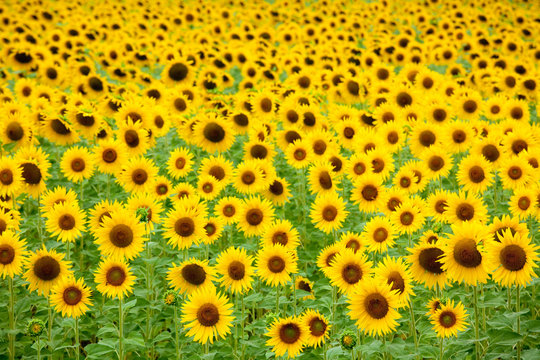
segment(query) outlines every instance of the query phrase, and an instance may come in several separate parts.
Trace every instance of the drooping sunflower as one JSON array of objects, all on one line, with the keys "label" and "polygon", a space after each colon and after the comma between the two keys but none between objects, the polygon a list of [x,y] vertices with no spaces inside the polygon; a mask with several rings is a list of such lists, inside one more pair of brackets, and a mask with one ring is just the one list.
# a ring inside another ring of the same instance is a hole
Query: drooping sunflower
[{"label": "drooping sunflower", "polygon": [[307,346],[312,346],[316,348],[322,345],[329,338],[331,326],[328,321],[324,315],[320,314],[318,310],[307,309],[301,316],[301,322],[310,330],[305,341]]},{"label": "drooping sunflower", "polygon": [[214,288],[213,280],[214,282],[216,279],[216,272],[215,268],[209,265],[207,260],[202,261],[192,258],[184,261],[177,266],[173,263],[171,268],[168,269],[167,278],[171,287],[183,293],[191,294],[196,291],[207,288]]},{"label": "drooping sunflower", "polygon": [[9,157],[0,157],[0,196],[12,195],[17,193],[21,188],[23,184],[22,171],[23,171],[17,160]]},{"label": "drooping sunflower", "polygon": [[397,310],[399,303],[399,299],[396,290],[392,290],[391,285],[383,282],[379,282],[369,279],[362,283],[358,288],[355,293],[351,294],[348,307],[350,311],[349,315],[352,320],[356,320],[357,327],[365,333],[369,335],[383,335],[392,331],[396,328],[398,324],[396,320],[401,316]]},{"label": "drooping sunflower", "polygon": [[446,240],[443,249],[444,253],[441,257],[442,267],[447,274],[449,279],[459,283],[463,282],[469,285],[475,286],[479,283],[485,283],[489,277],[488,266],[486,262],[486,248],[491,240],[487,227],[477,222],[466,221],[462,223],[452,225],[452,230],[453,234]]},{"label": "drooping sunflower", "polygon": [[317,197],[312,205],[310,216],[312,221],[316,228],[326,233],[329,233],[340,228],[348,213],[345,209],[345,202],[334,192],[328,192]]},{"label": "drooping sunflower", "polygon": [[65,242],[74,242],[85,230],[85,215],[76,202],[62,202],[53,206],[46,214],[46,228],[52,235],[57,236],[60,241]]},{"label": "drooping sunflower", "polygon": [[247,292],[251,289],[254,275],[253,256],[248,255],[245,249],[231,247],[221,253],[216,260],[216,271],[220,276],[219,280],[223,287],[235,294],[242,294]]},{"label": "drooping sunflower", "polygon": [[78,183],[91,177],[94,171],[94,163],[93,158],[89,150],[86,148],[75,146],[65,151],[60,164],[61,171],[67,179],[75,183]]},{"label": "drooping sunflower", "polygon": [[12,278],[16,275],[18,275],[22,272],[23,266],[26,261],[28,253],[26,249],[26,242],[24,239],[20,239],[18,235],[11,230],[5,230],[0,233],[0,274],[3,279],[7,276]]},{"label": "drooping sunflower", "polygon": [[446,338],[444,337],[457,336],[457,331],[463,331],[468,324],[465,320],[468,316],[461,301],[454,305],[453,299],[445,304],[441,304],[440,308],[433,313],[430,320],[433,325],[433,328],[436,332],[438,337]]},{"label": "drooping sunflower", "polygon": [[64,254],[56,252],[55,250],[47,250],[44,245],[43,248],[31,253],[26,264],[27,271],[23,275],[24,279],[29,282],[28,287],[31,292],[37,290],[38,294],[48,295],[52,287],[58,284],[62,279],[71,274],[69,269],[70,263],[63,260]]},{"label": "drooping sunflower", "polygon": [[264,247],[257,254],[257,274],[265,283],[273,287],[284,285],[291,280],[291,274],[297,273],[297,263],[296,256],[280,244],[275,244],[275,245]]},{"label": "drooping sunflower", "polygon": [[386,256],[378,265],[374,272],[374,278],[391,285],[391,290],[396,290],[398,297],[398,307],[403,307],[407,306],[410,296],[414,296],[412,280],[412,276],[403,258],[393,258]]},{"label": "drooping sunflower", "polygon": [[370,219],[365,226],[362,235],[362,239],[369,252],[382,253],[386,252],[389,248],[393,247],[395,243],[396,232],[392,223],[388,217],[377,216]]},{"label": "drooping sunflower", "polygon": [[307,341],[310,331],[308,327],[304,323],[301,318],[293,317],[286,317],[288,318],[276,319],[267,330],[266,336],[271,337],[266,341],[266,345],[272,346],[272,350],[276,356],[282,356],[287,353],[288,358],[296,357],[307,343]]},{"label": "drooping sunflower", "polygon": [[116,132],[118,141],[122,144],[127,152],[131,156],[137,156],[142,155],[150,148],[149,135],[148,130],[144,129],[142,122],[133,120],[129,118],[125,121],[119,121],[119,128]]},{"label": "drooping sunflower", "polygon": [[132,158],[125,164],[121,172],[118,176],[118,182],[127,192],[149,192],[152,190],[153,184],[158,173],[158,169],[151,159],[150,159],[141,156]]},{"label": "drooping sunflower", "polygon": [[436,190],[429,195],[426,201],[425,211],[427,215],[433,217],[434,220],[441,223],[447,223],[446,213],[448,204],[448,199],[451,195],[450,191],[442,190]]},{"label": "drooping sunflower", "polygon": [[477,195],[471,193],[459,192],[458,194],[452,193],[448,199],[447,203],[446,216],[450,223],[457,224],[467,221],[485,222],[487,219],[487,209]]},{"label": "drooping sunflower", "polygon": [[302,297],[300,297],[300,300],[312,299],[316,299],[315,298],[313,290],[313,282],[308,279],[308,278],[301,276],[296,276],[295,279],[295,283],[292,285],[294,286],[296,290],[300,290],[304,291],[309,294]]},{"label": "drooping sunflower", "polygon": [[176,207],[168,213],[163,223],[163,226],[165,230],[164,236],[168,239],[168,243],[179,249],[185,249],[189,247],[193,244],[198,244],[204,235],[205,231],[204,226],[205,222],[204,215],[199,212],[195,209],[182,203],[178,203]]},{"label": "drooping sunflower", "polygon": [[230,331],[234,319],[233,312],[233,304],[230,303],[226,295],[218,293],[214,287],[197,290],[192,293],[182,307],[182,321],[188,330],[185,336],[193,336],[194,340],[204,344],[208,342],[213,343],[215,338],[224,338]]},{"label": "drooping sunflower", "polygon": [[197,196],[197,189],[192,185],[188,182],[181,182],[177,184],[176,184],[171,191],[172,195],[172,200],[173,200],[175,204],[177,204],[187,199],[189,199],[195,196]]},{"label": "drooping sunflower", "polygon": [[116,260],[109,258],[105,258],[99,265],[99,266],[95,273],[95,281],[97,285],[96,287],[99,292],[109,298],[117,298],[122,299],[133,291],[133,286],[135,282],[136,278],[132,273],[127,262],[122,259]]},{"label": "drooping sunflower", "polygon": [[283,205],[287,202],[291,195],[288,182],[283,178],[277,177],[269,184],[264,192],[265,197],[269,199],[273,204],[278,205]]},{"label": "drooping sunflower", "polygon": [[225,151],[231,147],[235,140],[234,132],[232,126],[223,118],[214,113],[208,113],[198,117],[198,120],[193,129],[195,143],[209,153],[221,152]]},{"label": "drooping sunflower", "polygon": [[90,299],[91,295],[91,290],[84,283],[84,278],[76,279],[72,277],[67,277],[56,285],[52,290],[50,295],[51,303],[55,308],[56,311],[61,313],[64,317],[66,316],[76,318],[81,316],[88,311],[92,303]]},{"label": "drooping sunflower", "polygon": [[417,245],[412,248],[406,249],[412,254],[407,257],[407,261],[410,265],[411,273],[415,281],[422,283],[428,288],[434,288],[437,284],[441,289],[444,288],[447,282],[447,275],[442,266],[441,256],[443,256],[444,252],[439,245],[435,244],[418,243]]},{"label": "drooping sunflower", "polygon": [[238,227],[243,231],[246,236],[257,236],[261,235],[265,228],[272,223],[274,216],[274,209],[272,205],[269,201],[258,196],[252,197],[245,200],[239,210]]},{"label": "drooping sunflower", "polygon": [[336,192],[338,188],[338,184],[336,180],[336,177],[333,172],[331,163],[325,160],[321,160],[314,162],[309,170],[309,174],[308,179],[310,187],[310,191],[315,194],[324,194],[328,192]]},{"label": "drooping sunflower", "polygon": [[503,232],[502,236],[499,236],[499,242],[490,242],[487,247],[487,251],[486,260],[489,267],[492,271],[492,279],[499,284],[503,286],[510,286],[514,285],[524,287],[536,276],[534,268],[539,266],[535,263],[540,259],[537,252],[539,247],[533,244],[528,237],[518,233],[514,233],[509,229]]},{"label": "drooping sunflower", "polygon": [[67,189],[61,186],[56,187],[48,190],[41,198],[41,202],[43,211],[46,212],[52,210],[53,206],[63,203],[67,203],[71,204],[78,205],[77,195],[73,189]]},{"label": "drooping sunflower", "polygon": [[171,151],[169,159],[167,163],[168,174],[177,180],[185,176],[192,170],[193,162],[193,156],[187,148],[181,147],[175,149]]},{"label": "drooping sunflower", "polygon": [[481,193],[487,189],[493,182],[493,175],[490,163],[481,155],[470,155],[460,161],[457,177],[459,184],[462,185],[464,190],[477,193]]},{"label": "drooping sunflower", "polygon": [[369,150],[366,154],[371,167],[371,172],[375,175],[379,177],[384,180],[394,171],[394,165],[392,155],[388,150],[382,147],[376,147],[375,149]]},{"label": "drooping sunflower", "polygon": [[529,230],[525,223],[520,222],[518,218],[506,215],[500,217],[494,216],[491,223],[488,228],[488,230],[491,236],[491,240],[495,242],[500,242],[500,239],[505,231],[510,230],[513,235],[518,234],[524,237],[529,236]]},{"label": "drooping sunflower", "polygon": [[225,224],[230,225],[238,222],[240,214],[240,209],[242,205],[242,201],[238,198],[234,197],[222,197],[215,206],[214,212],[221,217]]},{"label": "drooping sunflower", "polygon": [[130,260],[136,258],[144,248],[144,237],[145,231],[144,224],[139,221],[136,216],[126,209],[122,209],[102,218],[103,222],[102,227],[95,231],[95,242],[99,247],[101,254],[115,260],[120,259]]},{"label": "drooping sunflower", "polygon": [[429,310],[428,311],[426,314],[426,316],[431,316],[433,315],[440,309],[443,304],[440,298],[436,297],[432,297],[428,302],[425,307]]},{"label": "drooping sunflower", "polygon": [[300,243],[299,238],[299,233],[288,220],[276,220],[270,225],[265,228],[263,233],[261,237],[261,246],[271,246],[276,244],[280,244],[289,250],[295,250]]},{"label": "drooping sunflower", "polygon": [[335,257],[330,267],[327,272],[331,284],[337,287],[339,291],[348,295],[352,295],[362,282],[371,277],[372,271],[372,262],[368,260],[367,256],[360,252],[355,252],[352,250],[346,248],[339,252]]}]

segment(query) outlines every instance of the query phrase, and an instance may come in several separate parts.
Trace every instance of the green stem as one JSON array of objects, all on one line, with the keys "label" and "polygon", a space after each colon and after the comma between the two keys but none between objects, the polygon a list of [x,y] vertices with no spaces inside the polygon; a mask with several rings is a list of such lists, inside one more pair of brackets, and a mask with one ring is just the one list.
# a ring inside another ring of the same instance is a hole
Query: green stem
[{"label": "green stem", "polygon": [[336,305],[337,299],[337,290],[335,286],[332,286],[332,329],[332,334],[335,334],[336,328],[335,318],[337,303]]},{"label": "green stem", "polygon": [[15,332],[14,309],[14,299],[13,278],[8,276],[9,298],[9,327],[11,331],[8,337],[9,339],[9,356],[10,360],[15,359]]},{"label": "green stem", "polygon": [[123,303],[123,299],[121,297],[119,300],[119,360],[124,360],[123,338],[123,334],[124,316],[122,307]]},{"label": "green stem", "polygon": [[443,343],[444,339],[442,336],[440,339],[439,349],[440,351],[440,360],[443,360]]},{"label": "green stem", "polygon": [[38,234],[38,238],[41,242],[42,247],[44,244],[44,238],[41,233],[41,218],[40,199],[40,195],[38,195],[38,206],[37,210],[38,222],[38,229],[37,227]]},{"label": "green stem", "polygon": [[[486,309],[484,305],[482,308],[482,328],[485,333],[486,330]],[[484,298],[484,294],[483,283],[481,286],[481,296],[483,300]]]},{"label": "green stem", "polygon": [[477,306],[478,300],[478,293],[477,286],[474,286],[474,302],[475,322],[475,356],[476,360],[480,360],[479,335],[479,319],[478,304]]},{"label": "green stem", "polygon": [[40,337],[38,336],[36,341],[37,343],[37,360],[40,360],[41,358],[41,352]]},{"label": "green stem", "polygon": [[80,346],[79,327],[78,319],[76,316],[75,321],[75,349],[76,359],[79,360],[80,358]]},{"label": "green stem", "polygon": [[512,308],[511,303],[511,288],[509,287],[507,287],[507,307],[508,311],[511,311]]},{"label": "green stem", "polygon": [[145,224],[145,226],[148,238],[145,245],[146,247],[146,254],[147,258],[146,269],[147,300],[148,300],[150,306],[148,306],[146,313],[146,341],[151,341],[150,348],[150,358],[154,359],[154,353],[153,338],[151,332],[151,324],[150,324],[152,316],[152,302],[153,298],[152,275],[151,256],[152,257],[151,251],[150,244],[151,235],[149,229],[148,224]]},{"label": "green stem", "polygon": [[298,315],[297,314],[297,303],[296,288],[295,279],[295,275],[292,276],[293,290],[293,302],[294,316]]},{"label": "green stem", "polygon": [[54,358],[53,357],[53,350],[51,345],[52,343],[52,333],[53,317],[52,310],[50,302],[50,298],[48,298],[48,338],[50,355],[50,359]]},{"label": "green stem", "polygon": [[386,360],[387,360],[387,356],[386,343],[386,336],[384,335],[382,335],[382,341],[384,349],[383,354],[383,359]]},{"label": "green stem", "polygon": [[[521,286],[517,285],[516,290],[516,312],[518,313],[517,318],[517,333],[520,334],[520,314],[519,316],[520,308],[520,287]],[[517,359],[521,359],[521,339],[517,344]]]},{"label": "green stem", "polygon": [[413,302],[409,300],[409,308],[411,320],[410,325],[411,323],[410,330],[412,333],[414,341],[415,347],[415,353],[419,352],[418,351],[418,342],[416,330],[415,318],[412,303]]},{"label": "green stem", "polygon": [[280,286],[278,285],[276,289],[276,313],[279,314],[279,306],[280,290]]},{"label": "green stem", "polygon": [[176,354],[176,358],[177,360],[181,359],[180,349],[179,344],[179,338],[178,319],[177,310],[177,306],[175,303],[174,308],[174,316],[175,336],[175,342]]},{"label": "green stem", "polygon": [[244,345],[245,321],[244,323],[245,317],[245,310],[244,297],[242,293],[241,296],[241,333],[242,344],[241,347],[241,359],[244,360],[245,344]]},{"label": "green stem", "polygon": [[70,241],[67,241],[66,244],[66,259],[69,263],[70,259]]}]

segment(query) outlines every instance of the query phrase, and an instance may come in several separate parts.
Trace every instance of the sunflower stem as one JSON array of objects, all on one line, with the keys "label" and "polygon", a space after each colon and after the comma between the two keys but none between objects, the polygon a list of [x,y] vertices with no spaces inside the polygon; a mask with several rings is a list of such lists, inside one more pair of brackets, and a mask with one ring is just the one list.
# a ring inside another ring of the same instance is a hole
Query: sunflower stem
[{"label": "sunflower stem", "polygon": [[410,330],[413,336],[415,347],[415,353],[419,352],[418,351],[418,342],[416,330],[415,318],[412,304],[413,305],[411,300],[409,300],[409,308],[411,319],[411,323],[410,321],[411,326]]},{"label": "sunflower stem", "polygon": [[66,259],[69,263],[70,259],[70,241],[66,241]]},{"label": "sunflower stem", "polygon": [[[234,349],[233,347],[234,354],[234,358],[238,358],[238,321],[236,321],[234,325],[234,332],[235,330],[234,339]],[[235,307],[238,307],[238,299],[235,295],[234,298]]]},{"label": "sunflower stem", "polygon": [[15,332],[14,309],[14,295],[13,282],[13,278],[8,275],[8,279],[9,293],[10,294],[9,301],[9,327],[11,331],[8,337],[9,339],[9,354],[10,360],[15,359]]},{"label": "sunflower stem", "polygon": [[292,277],[293,289],[293,302],[294,316],[298,315],[297,314],[297,304],[296,287],[295,280],[295,276],[293,273]]},{"label": "sunflower stem", "polygon": [[[151,259],[152,257],[150,245],[151,233],[148,226],[148,223],[145,223],[145,228],[148,238],[145,245],[146,247],[146,253],[147,258],[146,269],[147,299],[150,305],[152,304],[153,297],[152,290],[153,292],[152,283],[152,270]],[[150,345],[150,357],[153,358],[154,353],[153,338],[151,332],[151,327],[152,307],[148,306],[146,313],[147,316],[146,321],[146,340],[152,342]]]},{"label": "sunflower stem", "polygon": [[479,319],[478,304],[477,306],[478,300],[478,293],[477,286],[474,286],[474,301],[475,323],[475,359],[478,360],[480,359],[479,334]]},{"label": "sunflower stem", "polygon": [[383,359],[386,360],[387,360],[388,356],[387,358],[386,342],[386,336],[384,335],[380,336],[382,337],[383,349],[384,347],[383,354]]},{"label": "sunflower stem", "polygon": [[49,345],[48,345],[50,353],[50,359],[54,358],[53,357],[53,350],[51,345],[52,341],[52,332],[53,318],[51,305],[50,300],[50,298],[49,297],[47,301],[48,303],[48,339]]},{"label": "sunflower stem", "polygon": [[[520,334],[520,317],[519,313],[520,309],[520,287],[518,284],[516,287],[516,312],[518,313],[517,318],[517,333]],[[517,359],[521,359],[521,339],[517,344]]]},{"label": "sunflower stem", "polygon": [[174,317],[175,337],[175,343],[176,355],[176,359],[179,360],[181,359],[181,356],[179,342],[179,336],[178,319],[177,310],[177,306],[175,303],[174,308]]},{"label": "sunflower stem", "polygon": [[332,286],[332,335],[335,334],[336,328],[335,319],[336,309],[337,303],[336,305],[337,299],[337,290],[335,286]]},{"label": "sunflower stem", "polygon": [[[485,306],[483,306],[482,311],[482,329],[485,333],[486,329],[486,310]],[[481,284],[481,296],[483,300],[484,298],[484,291],[483,284]]]},{"label": "sunflower stem", "polygon": [[119,360],[124,360],[123,338],[123,332],[124,318],[122,304],[123,306],[123,300],[121,297],[119,300],[119,355]]},{"label": "sunflower stem", "polygon": [[440,351],[440,360],[443,360],[443,345],[444,339],[442,336],[440,339],[439,349]]},{"label": "sunflower stem", "polygon": [[280,290],[280,286],[278,285],[276,289],[276,313],[279,314],[279,306]]},{"label": "sunflower stem", "polygon": [[509,287],[507,287],[507,307],[508,311],[511,311],[511,288]]},{"label": "sunflower stem", "polygon": [[75,351],[76,359],[79,360],[80,358],[80,345],[79,328],[78,317],[75,317],[75,329],[74,327],[75,333]]},{"label": "sunflower stem", "polygon": [[354,360],[355,360],[354,348],[352,349],[351,350],[351,359]]},{"label": "sunflower stem", "polygon": [[243,294],[240,295],[241,299],[241,337],[242,341],[241,348],[241,359],[244,360],[244,355],[245,347],[244,340],[244,336],[245,322],[244,324],[245,316],[245,309],[244,298]]},{"label": "sunflower stem", "polygon": [[41,197],[42,196],[38,195],[37,213],[38,219],[38,227],[37,225],[38,238],[41,242],[42,247],[44,244],[44,239],[41,232],[41,211],[40,207],[41,201]]}]

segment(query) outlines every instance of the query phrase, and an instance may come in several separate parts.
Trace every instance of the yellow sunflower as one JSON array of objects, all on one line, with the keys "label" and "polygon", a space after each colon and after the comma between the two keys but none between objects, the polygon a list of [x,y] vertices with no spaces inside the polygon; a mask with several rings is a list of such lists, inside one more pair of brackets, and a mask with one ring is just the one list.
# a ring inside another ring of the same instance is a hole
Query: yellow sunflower
[{"label": "yellow sunflower", "polygon": [[356,204],[358,204],[360,211],[364,213],[370,213],[377,212],[385,200],[385,191],[382,185],[383,180],[379,175],[369,173],[362,176],[354,182],[351,196],[351,200]]},{"label": "yellow sunflower", "polygon": [[465,320],[468,316],[461,301],[454,305],[454,301],[450,301],[442,306],[431,315],[430,321],[434,325],[433,328],[436,332],[438,337],[442,337],[443,338],[453,336],[457,336],[457,332],[465,330],[467,323]]},{"label": "yellow sunflower", "polygon": [[55,250],[47,250],[43,245],[43,248],[31,253],[26,264],[27,271],[23,275],[24,279],[29,282],[28,287],[31,292],[37,290],[38,294],[48,295],[51,289],[72,272],[68,269],[71,264],[63,260],[64,254],[56,252]]},{"label": "yellow sunflower", "polygon": [[407,261],[410,265],[411,273],[415,281],[422,283],[428,288],[434,288],[437,284],[440,289],[444,288],[447,282],[447,276],[446,272],[443,268],[443,264],[440,257],[444,255],[444,251],[438,245],[422,243],[419,243],[412,248],[407,249],[411,254],[407,257]]},{"label": "yellow sunflower", "polygon": [[234,197],[222,197],[215,206],[214,211],[225,223],[225,224],[230,225],[238,222],[240,213],[240,209],[242,205],[242,201],[238,198]]},{"label": "yellow sunflower", "polygon": [[97,146],[93,148],[93,159],[99,171],[103,173],[115,175],[119,173],[123,164],[128,160],[128,153],[123,144],[117,140],[108,139],[98,143]]},{"label": "yellow sunflower", "polygon": [[413,289],[412,276],[403,258],[393,258],[386,256],[378,265],[374,272],[374,278],[391,285],[391,290],[396,290],[398,297],[398,307],[403,307],[407,306],[410,297],[415,295]]},{"label": "yellow sunflower", "polygon": [[463,186],[464,190],[477,193],[481,193],[487,189],[493,182],[493,172],[490,164],[482,155],[470,155],[459,162],[459,169],[457,175],[458,183]]},{"label": "yellow sunflower", "polygon": [[390,216],[390,220],[394,225],[397,231],[401,234],[411,234],[415,232],[420,229],[423,225],[425,221],[425,216],[423,212],[423,206],[422,202],[418,201],[413,201],[412,199],[408,199],[398,206],[394,212]]},{"label": "yellow sunflower", "polygon": [[85,230],[85,214],[76,203],[62,202],[53,206],[46,214],[46,228],[52,235],[57,236],[58,239],[63,242],[74,242],[79,237],[80,237]]},{"label": "yellow sunflower", "polygon": [[171,287],[182,293],[191,294],[198,290],[214,287],[213,281],[216,281],[216,272],[215,268],[209,265],[207,260],[202,261],[192,258],[184,261],[177,266],[173,263],[171,268],[168,269],[167,278]]},{"label": "yellow sunflower", "polygon": [[175,208],[168,213],[163,223],[163,227],[165,231],[164,235],[168,240],[168,244],[180,249],[184,249],[189,248],[193,243],[198,244],[204,235],[205,231],[204,226],[205,222],[204,215],[200,213],[195,209],[185,205],[186,204],[179,203]]},{"label": "yellow sunflower", "polygon": [[187,148],[181,147],[175,149],[171,151],[169,159],[167,163],[167,167],[169,175],[175,179],[179,179],[185,176],[192,170],[193,162],[193,156]]},{"label": "yellow sunflower", "polygon": [[471,193],[459,192],[458,194],[452,193],[447,202],[446,217],[451,224],[459,224],[468,221],[485,222],[487,219],[487,209],[482,202],[482,200],[476,195]]},{"label": "yellow sunflower", "polygon": [[239,218],[238,227],[243,231],[246,236],[257,236],[261,235],[265,228],[272,223],[274,216],[274,209],[272,205],[269,201],[258,196],[254,197],[251,197],[245,200],[239,210]]},{"label": "yellow sunflower", "polygon": [[210,153],[223,152],[231,147],[235,140],[235,135],[232,126],[228,122],[228,121],[214,113],[206,113],[196,119],[198,120],[193,129],[194,135],[194,140],[198,146]]},{"label": "yellow sunflower", "polygon": [[216,260],[216,271],[220,276],[219,280],[223,287],[235,294],[242,294],[248,292],[252,287],[253,277],[255,270],[253,266],[253,256],[248,255],[245,249],[231,247],[221,253]]},{"label": "yellow sunflower", "polygon": [[56,311],[61,313],[64,317],[66,316],[76,318],[87,312],[92,304],[90,299],[91,295],[91,290],[84,284],[84,280],[82,278],[76,279],[72,277],[68,277],[57,284],[52,290],[50,295],[51,303],[55,308]]},{"label": "yellow sunflower", "polygon": [[320,314],[318,310],[307,309],[301,316],[300,319],[304,326],[308,328],[309,330],[307,337],[305,341],[307,346],[312,346],[316,348],[323,345],[330,335],[331,326],[328,321],[324,315]]},{"label": "yellow sunflower", "polygon": [[152,190],[153,184],[158,173],[158,169],[151,159],[140,157],[132,157],[124,166],[121,172],[118,176],[117,182],[128,192],[149,192]]},{"label": "yellow sunflower", "polygon": [[280,244],[289,250],[295,250],[300,243],[299,236],[298,232],[288,220],[276,220],[270,225],[265,228],[260,241],[262,247],[275,245],[276,244]]},{"label": "yellow sunflower", "polygon": [[280,244],[263,247],[257,254],[257,274],[265,283],[273,287],[284,285],[291,280],[291,274],[297,273],[297,263],[296,256]]},{"label": "yellow sunflower", "polygon": [[19,190],[23,186],[22,168],[17,161],[18,160],[8,157],[0,157],[0,196],[3,196],[17,194]]},{"label": "yellow sunflower", "polygon": [[22,169],[23,187],[21,190],[32,196],[37,198],[46,188],[45,182],[49,176],[48,169],[49,171],[50,163],[47,158],[47,154],[40,148],[32,147],[21,148],[16,154],[15,158]]},{"label": "yellow sunflower", "polygon": [[345,210],[345,202],[334,192],[329,192],[317,197],[311,207],[310,216],[315,227],[328,234],[334,230],[341,228],[343,222],[348,215],[348,211]]},{"label": "yellow sunflower", "polygon": [[368,260],[367,256],[360,252],[355,252],[352,250],[346,248],[339,252],[334,258],[330,267],[326,273],[329,278],[332,285],[337,287],[339,291],[348,295],[351,296],[360,285],[362,282],[371,277],[372,271],[372,262]]},{"label": "yellow sunflower", "polygon": [[19,236],[14,232],[10,230],[5,230],[0,233],[0,275],[4,278],[7,276],[12,278],[16,275],[20,274],[22,270],[28,254],[26,247],[27,245],[25,240],[19,238]]},{"label": "yellow sunflower", "polygon": [[308,337],[310,333],[309,327],[305,325],[301,318],[293,317],[289,317],[281,319],[275,319],[274,321],[267,330],[266,336],[271,337],[266,342],[266,346],[272,346],[272,350],[276,356],[282,356],[287,353],[288,358],[296,357],[307,343]]},{"label": "yellow sunflower", "polygon": [[365,226],[362,235],[362,239],[369,252],[382,253],[386,252],[387,250],[395,245],[396,232],[394,226],[388,217],[377,216],[370,219]]},{"label": "yellow sunflower", "polygon": [[133,291],[133,286],[135,282],[136,278],[132,273],[127,262],[121,259],[117,260],[106,258],[100,263],[98,268],[95,273],[95,281],[97,285],[96,287],[99,292],[109,298],[117,298],[122,299]]}]

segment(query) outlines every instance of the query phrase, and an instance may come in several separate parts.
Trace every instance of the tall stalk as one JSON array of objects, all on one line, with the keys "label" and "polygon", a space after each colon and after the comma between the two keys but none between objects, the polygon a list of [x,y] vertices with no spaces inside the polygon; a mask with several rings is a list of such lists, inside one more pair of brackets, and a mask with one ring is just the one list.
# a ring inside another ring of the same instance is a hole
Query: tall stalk
[{"label": "tall stalk", "polygon": [[412,332],[415,346],[415,351],[417,354],[418,350],[418,342],[416,330],[415,318],[414,314],[412,301],[409,300],[409,308],[411,320],[410,325],[411,323],[410,330]]},{"label": "tall stalk", "polygon": [[76,317],[75,320],[75,351],[76,359],[79,360],[80,358],[80,345],[79,328],[78,317]]},{"label": "tall stalk", "polygon": [[[520,334],[520,313],[519,315],[520,309],[520,287],[518,284],[516,287],[516,312],[518,313],[517,318],[517,333]],[[517,344],[517,359],[521,359],[521,339]]]},{"label": "tall stalk", "polygon": [[119,354],[119,360],[124,360],[123,336],[124,319],[123,308],[123,300],[121,297],[119,300],[119,351],[118,356]]},{"label": "tall stalk", "polygon": [[15,332],[14,309],[14,298],[13,279],[8,275],[9,298],[9,323],[10,333],[8,337],[9,339],[9,356],[10,360],[15,359]]},{"label": "tall stalk", "polygon": [[475,359],[478,360],[480,359],[479,334],[479,319],[478,304],[477,306],[478,300],[478,294],[477,286],[474,286],[474,302],[475,322]]},{"label": "tall stalk", "polygon": [[176,359],[179,360],[181,359],[181,356],[179,342],[179,336],[178,319],[177,310],[177,306],[175,303],[174,308],[174,317],[175,337],[175,343],[176,355]]}]

